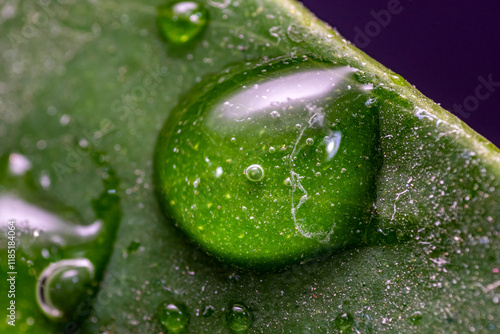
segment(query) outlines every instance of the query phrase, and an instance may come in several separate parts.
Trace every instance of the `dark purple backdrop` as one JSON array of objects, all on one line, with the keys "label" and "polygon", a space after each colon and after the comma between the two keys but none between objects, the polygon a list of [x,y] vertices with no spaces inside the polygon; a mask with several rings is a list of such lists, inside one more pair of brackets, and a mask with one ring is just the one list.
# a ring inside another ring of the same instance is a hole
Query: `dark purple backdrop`
[{"label": "dark purple backdrop", "polygon": [[[354,43],[373,58],[400,74],[422,92],[462,119],[474,129],[490,140],[496,145],[500,147],[500,1],[496,0],[473,1],[467,0],[447,0],[433,1],[411,0],[302,0],[303,4],[320,18],[336,28],[347,39]],[[495,84],[484,84],[492,80]]]}]

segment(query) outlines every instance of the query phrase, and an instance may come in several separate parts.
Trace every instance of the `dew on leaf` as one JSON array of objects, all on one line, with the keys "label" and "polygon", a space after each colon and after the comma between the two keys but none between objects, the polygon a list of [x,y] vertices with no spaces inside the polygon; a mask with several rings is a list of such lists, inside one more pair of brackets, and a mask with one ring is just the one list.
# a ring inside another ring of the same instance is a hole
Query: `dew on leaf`
[{"label": "dew on leaf", "polygon": [[23,155],[15,153],[14,153],[9,156],[9,172],[13,174],[14,175],[23,175],[32,168],[32,166],[31,162],[28,158]]},{"label": "dew on leaf", "polygon": [[158,310],[160,322],[167,332],[168,333],[176,334],[185,332],[187,330],[190,319],[190,315],[187,308],[184,304],[180,303],[171,303],[165,302],[160,305]]},{"label": "dew on leaf", "polygon": [[168,42],[175,44],[184,44],[193,41],[206,27],[208,23],[208,12],[202,4],[194,1],[176,1],[158,7],[157,23],[161,36]]},{"label": "dew on leaf", "polygon": [[75,309],[84,297],[90,287],[94,277],[94,267],[88,259],[71,259],[69,260],[61,260],[51,264],[43,270],[37,282],[36,292],[37,301],[44,314],[50,318],[57,319],[67,316]]},{"label": "dew on leaf", "polygon": [[235,333],[240,333],[244,332],[248,329],[251,324],[252,320],[252,316],[250,311],[246,307],[241,304],[233,304],[228,311],[226,315],[226,322],[230,330]]},{"label": "dew on leaf", "polygon": [[[370,223],[376,176],[379,163],[377,145],[378,111],[363,104],[369,96],[370,86],[356,83],[353,76],[357,70],[353,68],[304,58],[278,58],[261,65],[246,65],[234,68],[224,75],[223,81],[217,76],[207,79],[207,88],[197,88],[182,109],[176,108],[170,114],[159,137],[155,153],[154,171],[161,206],[193,240],[215,257],[238,266],[263,270],[280,268],[293,263],[301,262],[362,242],[363,234],[355,232],[363,229]],[[188,181],[199,179],[203,180],[203,187],[198,187],[194,193]],[[210,226],[210,236],[197,226]],[[241,209],[245,205],[253,215],[244,214]],[[294,231],[282,239],[283,229]],[[224,199],[223,210],[212,210],[220,206],[220,199]],[[245,243],[234,243],[240,236],[244,236]],[[340,194],[338,189],[349,189],[349,194]],[[186,154],[172,154],[174,147]],[[238,146],[231,143],[230,138],[237,138]],[[218,165],[224,174],[213,172]],[[334,121],[337,125],[335,131],[330,127]],[[232,196],[226,197],[229,188]],[[257,183],[265,179],[270,182]],[[331,208],[332,202],[339,203]],[[351,139],[340,141],[341,137]],[[319,162],[321,169],[315,167]]]},{"label": "dew on leaf", "polygon": [[258,164],[253,164],[245,169],[245,174],[248,179],[249,180],[253,182],[257,182],[262,180],[264,177],[264,169]]}]

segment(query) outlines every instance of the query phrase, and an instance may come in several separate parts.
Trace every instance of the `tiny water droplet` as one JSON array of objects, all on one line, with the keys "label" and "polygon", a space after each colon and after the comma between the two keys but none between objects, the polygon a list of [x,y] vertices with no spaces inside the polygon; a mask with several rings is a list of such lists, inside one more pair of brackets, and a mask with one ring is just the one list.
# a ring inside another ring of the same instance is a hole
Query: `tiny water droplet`
[{"label": "tiny water droplet", "polygon": [[417,326],[421,324],[423,317],[422,313],[420,311],[416,311],[411,315],[409,319],[411,324],[415,326]]},{"label": "tiny water droplet", "polygon": [[301,124],[296,124],[295,126],[297,130],[301,130],[302,126]]},{"label": "tiny water droplet", "polygon": [[316,172],[315,175],[317,177],[321,177],[321,172]]},{"label": "tiny water droplet", "polygon": [[233,137],[229,140],[233,143],[237,142],[236,141],[236,138]]},{"label": "tiny water droplet", "polygon": [[393,74],[395,75],[390,75],[391,80],[396,84],[402,86],[405,84],[405,80],[402,76],[398,74]]},{"label": "tiny water droplet", "polygon": [[162,325],[167,331],[167,333],[180,333],[184,332],[187,328],[190,319],[190,315],[187,308],[184,304],[180,303],[170,303],[166,302],[161,304],[159,308],[159,318]]},{"label": "tiny water droplet", "polygon": [[15,153],[14,153],[9,156],[9,168],[10,172],[14,175],[23,175],[32,168],[32,165],[30,161],[25,156]]},{"label": "tiny water droplet", "polygon": [[226,320],[227,324],[231,331],[238,333],[247,330],[251,323],[251,314],[249,310],[244,306],[240,304],[233,304],[230,309],[226,316]]},{"label": "tiny water droplet", "polygon": [[346,312],[347,313],[342,313],[338,315],[335,319],[335,326],[342,332],[340,333],[345,333],[349,332],[352,328],[354,322],[354,318],[351,314]]},{"label": "tiny water droplet", "polygon": [[253,164],[245,169],[245,173],[247,177],[250,181],[256,182],[261,181],[264,177],[264,169],[258,164]]},{"label": "tiny water droplet", "polygon": [[314,144],[314,139],[312,138],[307,138],[306,140],[306,144],[310,146]]},{"label": "tiny water droplet", "polygon": [[271,146],[269,149],[269,153],[274,153],[276,151],[274,147]]},{"label": "tiny water droplet", "polygon": [[194,1],[177,1],[164,5],[158,7],[157,25],[163,38],[168,42],[175,44],[184,44],[190,42],[204,30],[208,22],[208,12],[202,4]]},{"label": "tiny water droplet", "polygon": [[279,112],[277,111],[273,111],[269,114],[274,118],[279,118],[280,116]]}]

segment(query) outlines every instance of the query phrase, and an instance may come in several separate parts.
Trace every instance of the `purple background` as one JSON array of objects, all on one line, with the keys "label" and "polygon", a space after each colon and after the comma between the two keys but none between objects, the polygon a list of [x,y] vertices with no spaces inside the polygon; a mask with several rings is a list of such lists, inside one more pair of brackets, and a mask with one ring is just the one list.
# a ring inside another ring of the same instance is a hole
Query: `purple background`
[{"label": "purple background", "polygon": [[[375,17],[370,13],[388,9],[388,4],[397,0],[302,0],[302,3],[320,18],[336,28],[344,37],[352,42],[358,41],[358,47],[375,59],[402,76],[426,95],[462,119],[470,126],[500,147],[500,86],[495,88],[488,98],[475,99],[475,90],[480,83],[479,76],[486,78],[491,75],[494,82],[500,83],[500,1],[496,0],[481,1],[457,0],[424,1],[420,0],[399,0],[399,13],[390,15],[390,21],[384,28],[379,24],[379,33],[374,26]],[[469,104],[470,116],[464,116],[453,110],[455,104],[463,105],[465,100]],[[367,26],[372,37],[368,36],[369,42],[360,39],[358,31],[366,32]],[[474,106],[474,99],[480,105]],[[486,94],[484,89],[479,93]]]}]

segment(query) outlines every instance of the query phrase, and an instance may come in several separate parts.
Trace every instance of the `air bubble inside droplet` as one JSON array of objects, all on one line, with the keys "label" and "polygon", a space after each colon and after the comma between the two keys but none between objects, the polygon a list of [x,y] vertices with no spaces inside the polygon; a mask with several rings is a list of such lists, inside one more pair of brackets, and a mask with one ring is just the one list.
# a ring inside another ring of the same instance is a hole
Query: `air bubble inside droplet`
[{"label": "air bubble inside droplet", "polygon": [[250,181],[254,182],[261,181],[264,177],[264,169],[258,164],[253,164],[245,169],[245,174]]}]

